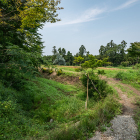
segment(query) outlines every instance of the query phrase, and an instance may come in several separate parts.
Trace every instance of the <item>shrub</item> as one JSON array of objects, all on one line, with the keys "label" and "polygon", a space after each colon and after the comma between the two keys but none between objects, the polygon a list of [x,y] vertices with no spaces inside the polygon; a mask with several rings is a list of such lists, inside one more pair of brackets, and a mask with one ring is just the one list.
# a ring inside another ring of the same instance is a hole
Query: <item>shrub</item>
[{"label": "shrub", "polygon": [[55,69],[57,76],[61,75],[63,73],[62,69]]},{"label": "shrub", "polygon": [[84,69],[80,68],[75,68],[75,71],[78,72],[82,71]]},{"label": "shrub", "polygon": [[[88,86],[89,92],[89,97],[94,97],[95,100],[99,100],[100,98],[100,97],[99,93],[95,90],[91,81],[92,80],[95,86],[100,93],[102,98],[106,97],[108,93],[113,93],[113,92],[108,86],[106,81],[104,80],[99,79],[98,74],[97,76],[94,72],[90,72],[89,75],[89,80],[90,78]],[[80,79],[81,79],[82,83],[86,88],[87,86],[87,77],[84,73]]]},{"label": "shrub", "polygon": [[140,69],[140,64],[136,64],[134,67],[134,69]]},{"label": "shrub", "polygon": [[103,71],[105,70],[98,70],[98,74],[105,75],[103,74],[107,74]]},{"label": "shrub", "polygon": [[49,74],[53,73],[53,69],[49,68],[48,69],[46,68],[42,68],[42,72],[45,73]]},{"label": "shrub", "polygon": [[115,77],[117,80],[122,80],[123,78],[123,74],[125,73],[121,72],[118,72]]},{"label": "shrub", "polygon": [[121,65],[125,67],[129,66],[130,61],[129,63],[129,61],[125,61],[121,62]]}]

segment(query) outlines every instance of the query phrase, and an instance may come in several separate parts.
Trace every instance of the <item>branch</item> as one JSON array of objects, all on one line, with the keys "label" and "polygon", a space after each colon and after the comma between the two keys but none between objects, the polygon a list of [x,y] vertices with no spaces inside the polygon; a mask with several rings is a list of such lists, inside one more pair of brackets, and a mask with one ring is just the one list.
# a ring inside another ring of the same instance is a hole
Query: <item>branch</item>
[{"label": "branch", "polygon": [[88,78],[89,79],[90,79],[94,89],[95,89],[100,96],[101,98],[101,94],[100,93],[95,86],[92,80],[85,74]]},{"label": "branch", "polygon": [[90,79],[95,90],[97,91],[101,98],[101,94],[100,93],[95,86],[92,80]]}]

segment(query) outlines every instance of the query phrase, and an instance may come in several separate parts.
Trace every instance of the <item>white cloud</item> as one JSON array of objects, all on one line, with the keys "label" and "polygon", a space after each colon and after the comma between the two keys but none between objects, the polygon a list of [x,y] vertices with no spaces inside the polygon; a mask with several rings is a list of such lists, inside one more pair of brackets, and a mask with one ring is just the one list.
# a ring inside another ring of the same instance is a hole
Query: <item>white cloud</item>
[{"label": "white cloud", "polygon": [[126,8],[130,6],[134,3],[138,1],[139,0],[130,0],[125,3],[114,9],[112,11],[120,10]]},{"label": "white cloud", "polygon": [[61,19],[63,20],[55,23],[49,23],[45,24],[45,27],[43,28],[52,27],[66,25],[70,25],[75,24],[87,22],[99,19],[99,15],[106,12],[110,12],[119,10],[130,7],[131,6],[138,1],[140,1],[140,0],[129,0],[125,3],[124,3],[121,5],[111,10],[104,8],[100,9],[102,8],[89,9],[84,12],[82,12],[84,13],[78,16],[80,17],[75,17],[74,19],[70,18],[72,19],[67,20],[64,18]]},{"label": "white cloud", "polygon": [[72,20],[67,21],[63,19],[62,21],[55,23],[46,25],[46,27],[57,26],[64,25],[68,25],[80,23],[87,22],[95,20],[99,19],[98,18],[97,16],[103,13],[104,11],[105,13],[105,9],[101,9],[97,8],[95,9],[90,9],[85,11],[82,15],[75,19],[70,19]]}]

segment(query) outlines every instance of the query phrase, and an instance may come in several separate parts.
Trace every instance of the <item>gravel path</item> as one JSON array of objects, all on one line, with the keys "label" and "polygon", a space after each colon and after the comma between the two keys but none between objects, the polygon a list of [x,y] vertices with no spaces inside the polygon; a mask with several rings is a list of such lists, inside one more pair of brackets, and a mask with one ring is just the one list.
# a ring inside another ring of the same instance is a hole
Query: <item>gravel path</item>
[{"label": "gravel path", "polygon": [[112,78],[106,78],[105,76],[100,78],[107,80],[108,84],[109,84],[115,88],[119,94],[120,98],[121,98],[120,102],[123,106],[123,114],[121,115],[116,116],[110,123],[111,123],[111,127],[110,127],[106,129],[108,130],[103,133],[97,131],[94,137],[89,139],[90,140],[137,140],[136,137],[137,131],[137,127],[134,120],[133,119],[133,112],[136,107],[134,103],[134,97],[128,98],[125,92],[122,92],[119,88],[114,85],[118,83],[120,84],[124,87],[130,90],[131,90],[138,95],[140,95],[140,91],[137,90],[130,86],[123,84],[122,84],[118,81]]}]

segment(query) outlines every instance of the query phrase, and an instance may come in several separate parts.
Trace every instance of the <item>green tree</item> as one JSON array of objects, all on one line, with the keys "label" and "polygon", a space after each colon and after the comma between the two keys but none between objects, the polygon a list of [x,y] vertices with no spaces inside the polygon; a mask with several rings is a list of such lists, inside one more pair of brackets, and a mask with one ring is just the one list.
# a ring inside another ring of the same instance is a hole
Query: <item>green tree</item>
[{"label": "green tree", "polygon": [[84,62],[85,63],[81,64],[81,67],[87,69],[88,68],[92,68],[92,70],[98,67],[104,65],[102,64],[107,64],[107,62],[108,58],[104,58],[103,60],[98,60],[94,57],[96,56],[90,55],[89,56],[89,60]]},{"label": "green tree", "polygon": [[53,49],[52,52],[54,56],[57,52],[56,47],[56,46],[53,46]]},{"label": "green tree", "polygon": [[68,51],[66,57],[66,61],[67,65],[72,65],[73,63],[73,58],[72,53],[69,52],[71,51]]},{"label": "green tree", "polygon": [[74,57],[74,63],[77,63],[75,64],[79,63],[81,66],[82,61],[83,63],[84,58],[80,56],[76,57]]},{"label": "green tree", "polygon": [[62,55],[62,51],[61,48],[62,47],[58,48],[58,51],[60,55]]},{"label": "green tree", "polygon": [[130,56],[135,57],[137,57],[137,62],[138,64],[140,53],[140,42],[133,42],[135,43],[131,43],[130,49],[129,47],[127,50]]},{"label": "green tree", "polygon": [[63,56],[58,53],[54,54],[56,55],[56,59],[54,60],[53,64],[64,65],[66,65],[65,61],[66,60],[62,57]]},{"label": "green tree", "polygon": [[62,48],[62,55],[65,59],[66,52],[65,48]]},{"label": "green tree", "polygon": [[86,49],[84,45],[80,45],[82,46],[79,48],[79,54],[82,58],[85,52],[86,54]]},{"label": "green tree", "polygon": [[58,21],[56,12],[58,8],[59,1],[41,0],[37,0],[31,1],[29,0],[23,1],[23,3],[19,0],[1,0],[0,3],[0,36],[1,34],[0,41],[0,72],[2,76],[0,78],[3,78],[3,81],[8,82],[11,84],[9,85],[14,85],[22,79],[24,79],[24,75],[30,75],[37,72],[42,60],[42,50],[44,47],[41,40],[40,34],[38,34],[38,29],[43,27],[44,22],[54,22]]},{"label": "green tree", "polygon": [[99,51],[100,58],[103,59],[103,58],[105,54],[105,47],[102,45],[101,44]]}]

